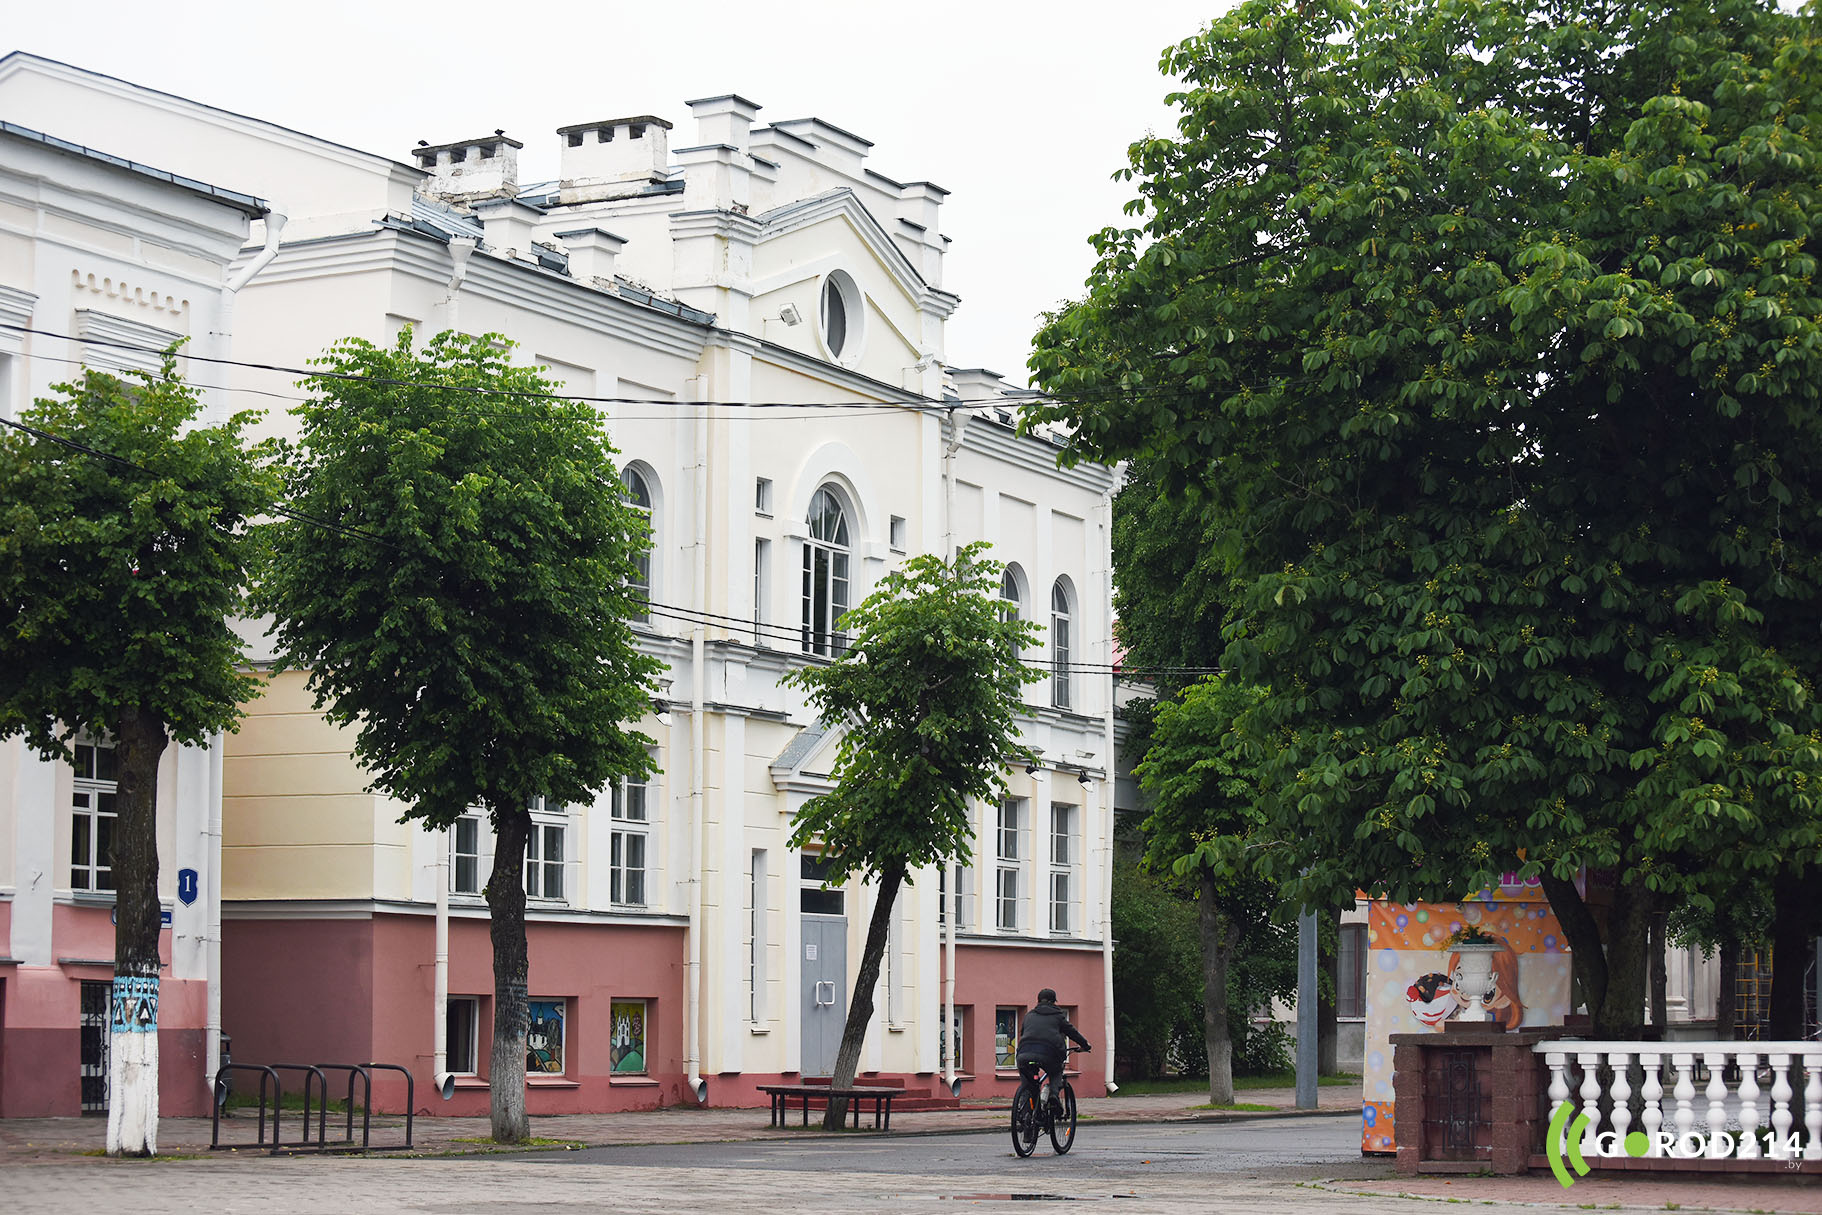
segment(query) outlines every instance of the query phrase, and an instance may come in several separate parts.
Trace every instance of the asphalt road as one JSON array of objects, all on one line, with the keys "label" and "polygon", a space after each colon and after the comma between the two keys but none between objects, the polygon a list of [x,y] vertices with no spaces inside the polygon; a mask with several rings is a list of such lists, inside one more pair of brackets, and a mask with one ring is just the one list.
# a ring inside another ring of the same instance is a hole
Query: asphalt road
[{"label": "asphalt road", "polygon": [[524,1162],[563,1167],[582,1165],[745,1170],[831,1174],[909,1175],[950,1178],[964,1184],[988,1178],[1041,1188],[1066,1180],[1069,1189],[1178,1175],[1283,1181],[1386,1176],[1389,1161],[1361,1159],[1358,1115],[1342,1116],[1243,1123],[1150,1125],[1079,1123],[1076,1142],[1067,1156],[1055,1157],[1048,1137],[1040,1137],[1035,1155],[1021,1160],[1012,1151],[1009,1133],[974,1133],[896,1138],[808,1139],[801,1143],[763,1142],[612,1147],[511,1157]]}]

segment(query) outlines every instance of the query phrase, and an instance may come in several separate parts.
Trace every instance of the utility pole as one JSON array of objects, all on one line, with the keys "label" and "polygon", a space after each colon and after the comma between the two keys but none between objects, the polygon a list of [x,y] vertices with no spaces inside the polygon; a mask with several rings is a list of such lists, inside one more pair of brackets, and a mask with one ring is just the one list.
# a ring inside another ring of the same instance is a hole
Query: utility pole
[{"label": "utility pole", "polygon": [[1318,1105],[1318,1077],[1319,1059],[1318,1030],[1318,920],[1315,911],[1308,911],[1298,917],[1296,1104],[1297,1109],[1316,1109]]}]

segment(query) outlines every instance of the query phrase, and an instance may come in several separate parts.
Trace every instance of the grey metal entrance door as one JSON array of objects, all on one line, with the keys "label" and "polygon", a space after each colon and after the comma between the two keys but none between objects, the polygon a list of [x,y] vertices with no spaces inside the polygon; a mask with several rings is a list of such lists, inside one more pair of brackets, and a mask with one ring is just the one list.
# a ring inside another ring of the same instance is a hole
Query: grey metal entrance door
[{"label": "grey metal entrance door", "polygon": [[802,1043],[801,1074],[805,1076],[827,1076],[833,1072],[846,1019],[847,989],[846,957],[847,929],[845,916],[802,916]]}]

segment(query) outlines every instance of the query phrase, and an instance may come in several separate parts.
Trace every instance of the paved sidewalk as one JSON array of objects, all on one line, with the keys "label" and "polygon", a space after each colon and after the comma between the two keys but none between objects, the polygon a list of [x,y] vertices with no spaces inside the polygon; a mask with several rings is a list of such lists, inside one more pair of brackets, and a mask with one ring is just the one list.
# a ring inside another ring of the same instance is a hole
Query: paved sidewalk
[{"label": "paved sidewalk", "polygon": [[[592,1146],[745,1141],[822,1135],[814,1110],[807,1130],[795,1124],[801,1115],[791,1110],[791,1126],[770,1128],[767,1108],[674,1107],[653,1111],[533,1117],[532,1134],[538,1138]],[[1245,1090],[1236,1095],[1243,1103],[1273,1107],[1266,1111],[1210,1111],[1195,1108],[1202,1094],[1137,1095],[1082,1099],[1078,1109],[1085,1121],[1118,1122],[1214,1121],[1296,1116],[1294,1089]],[[77,1159],[105,1148],[106,1121],[99,1118],[0,1119],[0,1166]],[[1000,1128],[1007,1124],[1004,1102],[980,1102],[949,1110],[893,1112],[890,1134],[897,1136]],[[417,1117],[414,1121],[414,1154],[436,1155],[504,1150],[488,1142],[489,1124],[486,1118]],[[163,1118],[160,1123],[158,1145],[161,1156],[208,1153],[212,1126],[208,1119]],[[1356,1086],[1331,1086],[1318,1090],[1321,1113],[1346,1112],[1360,1108]],[[257,1117],[244,1108],[223,1123],[222,1141],[249,1144],[257,1137]],[[375,1116],[370,1140],[377,1145],[403,1143],[403,1118]],[[301,1111],[286,1110],[280,1127],[287,1142],[301,1134]],[[331,1141],[342,1132],[333,1113],[328,1120]],[[871,1111],[862,1114],[862,1127],[870,1125]]]}]

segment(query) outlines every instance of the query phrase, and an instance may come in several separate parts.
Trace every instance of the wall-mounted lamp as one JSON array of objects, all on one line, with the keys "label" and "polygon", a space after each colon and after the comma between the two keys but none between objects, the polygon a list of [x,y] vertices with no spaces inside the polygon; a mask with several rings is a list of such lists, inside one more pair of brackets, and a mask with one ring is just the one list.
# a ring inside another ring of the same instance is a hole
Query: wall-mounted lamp
[{"label": "wall-mounted lamp", "polygon": [[1086,771],[1082,771],[1077,776],[1078,783],[1085,787],[1090,786],[1092,782],[1091,778]]},{"label": "wall-mounted lamp", "polygon": [[1028,776],[1035,776],[1041,769],[1041,765],[1035,761],[1031,761],[1026,764],[1025,771]]},{"label": "wall-mounted lamp", "polygon": [[777,318],[787,326],[794,327],[802,323],[803,319],[801,311],[793,304],[786,304],[782,309]]},{"label": "wall-mounted lamp", "polygon": [[671,718],[665,703],[654,699],[651,706],[658,723],[667,728],[671,725]]}]

